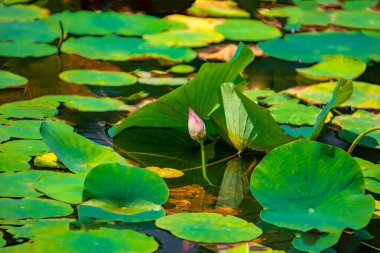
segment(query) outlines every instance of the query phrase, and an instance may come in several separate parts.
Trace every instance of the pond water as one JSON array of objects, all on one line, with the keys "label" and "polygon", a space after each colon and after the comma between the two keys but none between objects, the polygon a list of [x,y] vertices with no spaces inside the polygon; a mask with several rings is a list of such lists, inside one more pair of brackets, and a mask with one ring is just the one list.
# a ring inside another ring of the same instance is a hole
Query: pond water
[{"label": "pond water", "polygon": [[[163,206],[168,214],[183,212],[211,212],[238,216],[259,226],[264,230],[264,235],[258,238],[257,242],[277,250],[290,250],[294,232],[265,223],[258,218],[262,207],[253,197],[249,189],[249,177],[257,164],[266,153],[249,151],[237,156],[236,150],[219,139],[210,139],[206,144],[207,154],[213,158],[208,161],[208,173],[212,182],[217,182],[215,186],[208,186],[202,176],[200,151],[198,144],[190,139],[186,129],[150,128],[129,128],[113,138],[108,134],[111,128],[130,114],[124,111],[86,112],[70,109],[61,103],[57,118],[75,127],[75,132],[97,143],[114,148],[120,154],[131,162],[140,167],[154,166],[164,168],[174,168],[185,172],[182,177],[165,180],[170,190],[170,198]],[[77,95],[95,97],[108,97],[120,100],[133,107],[150,99],[156,99],[174,90],[177,86],[160,85],[156,86],[139,83],[122,87],[111,87],[78,85],[64,81],[57,77],[64,71],[75,69],[90,69],[132,72],[143,75],[152,75],[150,71],[162,72],[170,68],[155,60],[135,61],[110,61],[89,59],[75,54],[62,53],[43,57],[27,57],[23,58],[7,57],[0,57],[0,68],[22,76],[28,79],[27,85],[19,87],[0,89],[0,105],[12,102],[27,100],[48,95]],[[271,89],[275,91],[282,91],[295,86],[316,83],[315,80],[306,79],[297,74],[296,69],[310,67],[313,63],[292,62],[273,57],[258,57],[243,72],[250,89]],[[132,228],[155,237],[161,243],[158,252],[217,252],[217,245],[198,244],[179,239],[168,232],[155,227],[153,222],[140,223],[131,225],[119,222],[115,224],[102,224],[106,227],[119,228]],[[380,252],[380,219],[371,221],[365,229],[375,238],[363,241],[349,230],[345,231],[334,249],[340,253],[363,253]],[[103,1],[62,1],[66,4],[50,1],[41,5],[55,13],[69,8],[78,9],[108,8]],[[347,150],[351,144],[338,137],[337,127],[332,124],[327,124],[318,140]],[[380,63],[370,62],[364,72],[355,81],[377,84],[379,80]],[[380,163],[380,154],[378,149],[361,147],[357,147],[352,155],[376,163]],[[271,2],[263,1],[252,3],[252,1],[238,1],[239,5],[253,14],[260,8],[273,6]],[[173,7],[169,5],[164,9],[146,9],[148,13],[161,17],[172,13]],[[8,245],[20,244],[23,240],[15,240],[10,233],[1,228]],[[198,70],[205,61],[197,58],[187,63]],[[114,10],[125,10],[122,1],[109,1]],[[195,73],[187,74],[176,73],[166,74],[156,76],[194,77]],[[341,113],[352,113],[356,108],[338,108]],[[237,43],[236,41],[224,40],[221,44]],[[279,23],[286,24],[286,19],[279,19]],[[371,112],[378,113],[380,109],[370,109]],[[143,6],[134,6],[142,12]],[[178,5],[185,4],[186,1],[178,1]],[[166,5],[168,1],[163,1],[159,6]],[[288,31],[281,30],[285,34],[292,34]],[[196,50],[205,50],[206,46]],[[40,170],[37,166],[31,169]],[[71,218],[77,218],[74,213]]]}]

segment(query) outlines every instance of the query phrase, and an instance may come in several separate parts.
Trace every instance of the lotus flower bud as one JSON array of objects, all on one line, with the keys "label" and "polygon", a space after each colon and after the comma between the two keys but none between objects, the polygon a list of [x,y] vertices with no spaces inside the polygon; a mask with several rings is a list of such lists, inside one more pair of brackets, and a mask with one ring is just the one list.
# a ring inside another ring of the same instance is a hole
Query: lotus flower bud
[{"label": "lotus flower bud", "polygon": [[203,139],[206,135],[206,128],[204,123],[200,117],[190,108],[189,107],[188,126],[189,133],[192,139],[197,141]]}]

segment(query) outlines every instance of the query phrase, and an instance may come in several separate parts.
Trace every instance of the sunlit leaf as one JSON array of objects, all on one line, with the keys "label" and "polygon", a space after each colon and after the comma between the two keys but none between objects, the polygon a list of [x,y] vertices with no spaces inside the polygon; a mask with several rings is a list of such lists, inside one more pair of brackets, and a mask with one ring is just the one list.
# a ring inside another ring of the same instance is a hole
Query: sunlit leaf
[{"label": "sunlit leaf", "polygon": [[[4,5],[0,5],[0,22],[9,21],[31,21],[36,19],[40,19],[48,16],[50,12],[49,10],[40,7],[35,5],[20,5],[16,4],[8,6]],[[7,2],[7,0],[3,1],[1,2]]]},{"label": "sunlit leaf", "polygon": [[138,81],[139,83],[149,85],[159,86],[163,85],[172,86],[177,86],[182,85],[188,82],[188,79],[186,78],[177,78],[159,77],[148,77],[146,78],[139,78]]},{"label": "sunlit leaf", "polygon": [[175,178],[180,177],[184,175],[184,172],[171,168],[162,168],[151,166],[153,167],[147,167],[145,168],[156,173],[161,177],[164,178]]},{"label": "sunlit leaf", "polygon": [[33,187],[33,182],[36,182],[41,176],[45,174],[45,171],[39,171],[32,170],[23,172],[15,173],[0,173],[0,197],[14,197],[18,198],[23,197],[38,197],[44,194],[36,191]]},{"label": "sunlit leaf", "polygon": [[15,154],[10,152],[10,151],[6,151],[4,152],[0,152],[0,171],[4,172],[13,171],[24,171],[29,169],[30,167],[29,161],[31,160],[31,157],[27,155],[23,154]]},{"label": "sunlit leaf", "polygon": [[378,164],[372,167],[367,170],[363,171],[363,173],[365,180],[365,185],[366,189],[370,191],[375,193],[380,194],[380,165]]},{"label": "sunlit leaf", "polygon": [[25,85],[28,81],[26,78],[16,74],[4,70],[0,70],[0,89],[4,89],[6,88],[20,86]]},{"label": "sunlit leaf", "polygon": [[32,156],[35,156],[44,154],[50,151],[49,146],[48,148],[42,140],[13,140],[0,144],[0,151],[6,153],[20,154]]},{"label": "sunlit leaf", "polygon": [[58,159],[58,157],[52,152],[51,152],[35,157],[33,161],[34,166],[48,168],[55,168],[57,169],[66,168]]},{"label": "sunlit leaf", "polygon": [[195,67],[194,67],[190,65],[182,64],[178,64],[180,65],[176,65],[172,67],[167,71],[173,73],[184,74],[191,73],[195,71]]},{"label": "sunlit leaf", "polygon": [[224,22],[224,19],[220,18],[206,18],[190,16],[183,15],[177,14],[171,14],[173,15],[166,16],[165,19],[172,21],[180,22],[186,24],[187,28],[191,30],[214,30],[215,26]]},{"label": "sunlit leaf", "polygon": [[125,86],[133,84],[137,82],[137,77],[133,76],[133,75],[122,72],[105,71],[91,70],[69,70],[63,72],[59,74],[59,78],[65,81],[70,83],[74,83],[80,85],[86,85],[107,86]]},{"label": "sunlit leaf", "polygon": [[[380,16],[378,11],[366,10],[355,10],[353,11],[341,11],[334,13],[334,18],[333,24],[336,25],[350,28],[363,29],[373,29],[380,30]],[[357,1],[360,2],[366,2],[364,1]],[[350,1],[346,1],[344,2],[348,2]]]},{"label": "sunlit leaf", "polygon": [[187,11],[188,14],[201,17],[218,17],[241,18],[246,18],[250,17],[250,14],[244,10],[237,7],[237,4],[233,1],[230,0],[222,1],[196,0],[195,2]]},{"label": "sunlit leaf", "polygon": [[29,118],[42,119],[42,118],[54,116],[58,111],[56,108],[59,106],[59,102],[55,101],[47,101],[40,98],[36,98],[31,100],[13,102],[0,105],[0,113],[6,117],[19,118]]}]

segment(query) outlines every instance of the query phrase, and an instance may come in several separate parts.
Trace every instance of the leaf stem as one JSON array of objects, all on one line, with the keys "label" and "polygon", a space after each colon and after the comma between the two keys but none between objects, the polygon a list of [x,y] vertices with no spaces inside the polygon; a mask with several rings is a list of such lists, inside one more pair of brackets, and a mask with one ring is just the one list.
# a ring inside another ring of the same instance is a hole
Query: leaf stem
[{"label": "leaf stem", "polygon": [[351,154],[358,143],[364,136],[374,131],[378,131],[380,130],[380,126],[376,126],[378,127],[371,128],[360,134],[353,142],[347,152],[350,154]]},{"label": "leaf stem", "polygon": [[204,179],[206,180],[208,184],[212,185],[211,181],[210,180],[207,175],[206,166],[206,153],[204,144],[203,139],[199,139],[198,141],[200,145],[201,149],[202,163],[202,171]]}]

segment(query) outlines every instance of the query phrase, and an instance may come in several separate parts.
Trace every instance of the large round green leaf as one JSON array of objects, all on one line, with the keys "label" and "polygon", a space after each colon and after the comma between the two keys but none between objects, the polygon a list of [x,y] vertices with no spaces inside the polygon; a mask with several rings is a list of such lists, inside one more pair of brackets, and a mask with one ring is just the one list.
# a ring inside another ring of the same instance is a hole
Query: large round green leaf
[{"label": "large round green leaf", "polygon": [[316,234],[314,234],[310,232],[305,232],[307,233],[302,233],[296,234],[296,238],[293,241],[293,245],[296,249],[310,253],[318,253],[322,252],[329,253],[324,251],[323,250],[332,246],[337,243],[341,235],[341,233],[340,232],[336,233]]},{"label": "large round green leaf", "polygon": [[237,7],[237,3],[233,1],[229,0],[223,1],[216,1],[200,0],[196,0],[193,4],[187,11],[188,14],[201,17],[219,17],[242,18],[249,18],[250,14],[246,11]]},{"label": "large round green leaf", "polygon": [[42,176],[45,174],[45,171],[30,170],[30,171],[21,172],[17,173],[0,173],[0,197],[14,197],[18,198],[23,197],[38,197],[44,194],[36,191],[33,188],[32,184],[38,180]]},{"label": "large round green leaf", "polygon": [[171,46],[198,47],[202,47],[212,43],[216,43],[220,42],[224,40],[224,36],[216,31],[192,30],[172,30],[162,33],[158,34],[146,35],[142,37],[152,44],[164,45]]},{"label": "large round green leaf", "polygon": [[165,212],[160,205],[167,201],[169,192],[165,182],[159,175],[154,172],[145,169],[117,164],[102,164],[91,170],[85,179],[83,195],[83,199],[85,202],[78,207],[78,211],[80,219],[91,218],[97,218],[109,220],[116,220],[128,222],[137,222],[153,220],[165,215]]},{"label": "large round green leaf", "polygon": [[337,25],[351,28],[364,29],[373,29],[380,30],[380,16],[378,11],[364,10],[357,10],[355,11],[339,11],[334,13],[334,19],[333,24]]},{"label": "large round green leaf", "polygon": [[303,231],[315,229],[325,232],[337,233],[346,228],[360,229],[369,223],[374,209],[374,201],[372,196],[364,194],[364,179],[360,167],[353,158],[341,149],[328,145],[306,140],[301,140],[284,145],[268,153],[255,169],[251,176],[251,192],[264,208],[260,216],[264,221],[282,227]]},{"label": "large round green leaf", "polygon": [[59,106],[59,102],[55,101],[47,101],[41,98],[37,98],[30,100],[13,102],[0,105],[0,113],[6,117],[13,118],[31,118],[42,119],[42,118],[54,116],[58,111],[56,108]]},{"label": "large round green leaf", "polygon": [[31,22],[0,22],[0,41],[24,41],[47,42],[51,42],[60,37],[60,33],[59,29],[55,29],[49,26],[43,21],[35,21]]},{"label": "large round green leaf", "polygon": [[[339,137],[351,143],[355,140],[356,137],[367,130],[375,127],[380,126],[380,114],[376,115],[366,111],[362,110],[357,110],[354,114],[350,115],[340,115],[334,118],[332,123],[341,126],[342,130],[339,134]],[[364,146],[380,149],[380,131],[375,131],[365,136],[360,140],[358,144]]]},{"label": "large round green leaf", "polygon": [[36,19],[40,19],[48,16],[49,14],[49,10],[41,8],[37,6],[33,5],[12,5],[8,6],[4,5],[0,5],[0,22],[9,21],[31,21]]},{"label": "large round green leaf", "polygon": [[318,62],[322,60],[324,55],[340,55],[351,56],[367,63],[369,60],[380,61],[380,39],[372,36],[368,36],[359,32],[328,32],[311,32],[287,35],[283,38],[280,38],[266,42],[261,42],[258,45],[263,51],[271,56],[291,61],[298,61],[308,63]]},{"label": "large round green leaf", "polygon": [[[344,107],[367,108],[380,109],[380,86],[375,84],[371,84],[362,82],[357,82],[353,81],[353,92],[351,97],[347,101],[339,106]],[[298,87],[291,88],[286,91],[287,93],[295,96],[309,103],[316,104],[326,104],[330,100],[332,91],[333,91],[336,85],[332,82],[327,83],[323,83],[310,86]]]},{"label": "large round green leaf", "polygon": [[5,42],[0,42],[0,56],[7,57],[19,57],[23,58],[28,57],[41,57],[51,55],[57,53],[57,48],[54,46],[48,44],[32,42],[30,41],[7,41]]},{"label": "large round green leaf", "polygon": [[20,200],[5,198],[0,198],[0,218],[12,218],[16,219],[35,218],[39,218],[58,217],[70,215],[73,211],[70,205],[61,202],[45,199],[34,198],[30,198],[18,199]]},{"label": "large round green leaf", "polygon": [[15,171],[24,171],[29,169],[30,167],[29,161],[31,160],[31,157],[27,155],[22,154],[12,153],[8,151],[4,151],[6,152],[0,152],[0,171],[2,172]]},{"label": "large round green leaf", "polygon": [[253,240],[262,234],[262,230],[253,224],[246,221],[240,218],[228,215],[227,217],[220,214],[212,213],[180,213],[160,218],[155,222],[158,227],[169,231],[176,236],[190,241],[210,243],[230,243]]},{"label": "large round green leaf", "polygon": [[77,54],[92,59],[96,59],[118,61],[134,60],[155,59],[161,59],[175,62],[190,61],[196,57],[195,52],[188,48],[171,47],[162,45],[153,45],[139,38],[125,38],[114,35],[109,35],[102,37],[97,37],[87,36],[79,38],[70,38],[62,44],[62,51],[66,53]]},{"label": "large round green leaf", "polygon": [[282,33],[279,29],[273,26],[265,24],[257,20],[245,20],[233,19],[229,19],[221,24],[216,26],[216,30],[222,34],[226,37],[226,39],[238,41],[259,41],[272,39],[276,38],[281,37]]},{"label": "large round green leaf", "polygon": [[11,72],[3,70],[0,70],[0,89],[2,89],[10,87],[20,86],[25,85],[28,81],[27,79],[19,75],[11,73]]},{"label": "large round green leaf", "polygon": [[160,77],[149,77],[147,78],[139,78],[138,81],[139,83],[149,85],[159,86],[163,85],[172,86],[177,86],[182,85],[188,82],[188,79],[179,77],[178,78]]},{"label": "large round green leaf", "polygon": [[59,74],[59,78],[67,82],[82,85],[87,85],[108,86],[124,86],[133,84],[137,82],[137,77],[123,72],[104,71],[92,70],[69,70],[63,72]]},{"label": "large round green leaf", "polygon": [[0,144],[0,151],[3,152],[18,154],[22,154],[31,156],[35,156],[39,155],[44,154],[50,151],[49,146],[48,148],[42,140],[13,140]]}]

